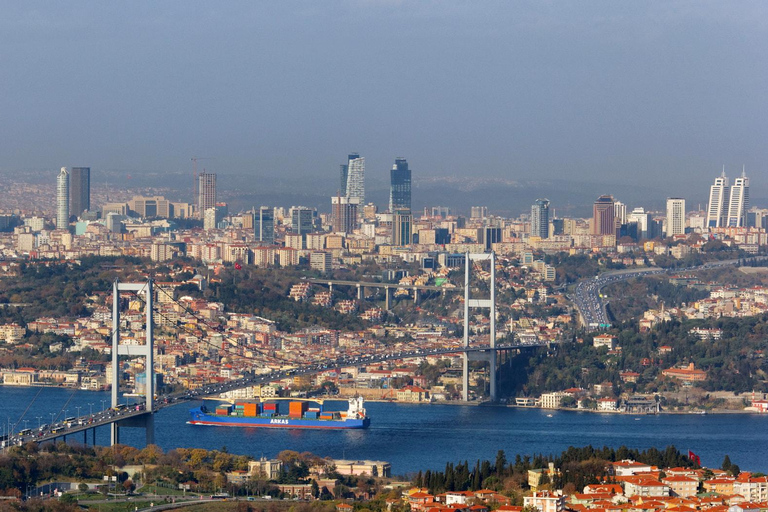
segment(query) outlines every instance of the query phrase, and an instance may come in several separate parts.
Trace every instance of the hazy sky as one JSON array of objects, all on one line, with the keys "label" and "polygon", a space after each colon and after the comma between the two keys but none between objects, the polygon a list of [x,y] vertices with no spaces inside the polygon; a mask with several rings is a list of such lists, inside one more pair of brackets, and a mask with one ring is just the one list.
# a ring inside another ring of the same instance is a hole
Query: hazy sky
[{"label": "hazy sky", "polygon": [[216,157],[204,163],[211,171],[337,178],[338,167],[350,150],[367,156],[367,173],[385,176],[396,156],[406,157],[419,175],[473,175],[524,180],[543,178],[669,185],[668,195],[686,195],[695,180],[704,189],[725,163],[734,176],[744,163],[755,187],[765,187],[768,156],[768,2],[574,1],[336,1],[332,0],[241,2],[149,1],[38,2],[0,1],[0,169],[32,169],[76,165],[135,172],[191,169],[190,156]]}]

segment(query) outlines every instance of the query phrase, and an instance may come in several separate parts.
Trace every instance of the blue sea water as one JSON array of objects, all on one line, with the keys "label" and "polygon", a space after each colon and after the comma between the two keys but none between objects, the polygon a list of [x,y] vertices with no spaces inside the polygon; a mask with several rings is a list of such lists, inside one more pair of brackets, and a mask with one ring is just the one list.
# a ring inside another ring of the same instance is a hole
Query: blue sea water
[{"label": "blue sea water", "polygon": [[[187,425],[188,410],[200,403],[181,404],[158,411],[155,420],[155,442],[165,450],[180,447],[219,449],[224,447],[232,453],[271,457],[283,450],[308,451],[318,455],[339,458],[384,460],[391,463],[393,474],[403,474],[428,469],[441,469],[449,462],[494,459],[499,448],[505,450],[508,460],[516,454],[557,454],[571,446],[625,446],[642,449],[672,445],[685,452],[691,450],[700,456],[702,464],[718,468],[726,454],[744,470],[768,472],[768,417],[749,414],[637,416],[479,406],[378,403],[369,402],[365,405],[372,420],[370,429],[341,431],[270,429],[199,426]],[[32,402],[17,430],[25,427],[36,428],[39,422],[50,423],[50,413],[75,416],[79,405],[81,414],[101,409],[103,399],[108,404],[109,394],[53,388],[26,388],[0,387],[0,421],[6,431],[8,422],[16,422]],[[121,430],[121,442],[139,447],[144,445],[144,430],[127,428]],[[108,428],[97,429],[97,444],[108,444]],[[72,442],[83,442],[82,434],[67,439]],[[338,403],[336,409],[345,409],[345,403]]]}]

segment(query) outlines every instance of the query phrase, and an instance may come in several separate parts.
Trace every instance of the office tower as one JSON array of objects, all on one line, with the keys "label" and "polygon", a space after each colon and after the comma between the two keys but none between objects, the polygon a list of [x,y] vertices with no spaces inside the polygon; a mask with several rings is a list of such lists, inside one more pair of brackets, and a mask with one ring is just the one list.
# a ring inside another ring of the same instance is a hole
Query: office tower
[{"label": "office tower", "polygon": [[549,232],[549,207],[550,203],[548,199],[537,199],[531,207],[531,225],[530,236],[544,239],[548,238]]},{"label": "office tower", "polygon": [[673,236],[683,234],[685,233],[685,199],[681,198],[667,198],[666,217],[666,236]]},{"label": "office tower", "polygon": [[404,209],[411,210],[411,171],[405,158],[396,158],[395,163],[391,171],[391,179],[389,205],[389,211],[392,212],[399,209]]},{"label": "office tower", "polygon": [[612,196],[608,195],[603,195],[596,200],[593,206],[593,213],[592,234],[597,235],[616,235],[614,211],[614,200]]},{"label": "office tower", "polygon": [[392,245],[397,246],[406,246],[411,244],[412,224],[412,217],[410,209],[398,209],[393,212],[392,231]]},{"label": "office tower", "polygon": [[[436,206],[431,208],[431,217],[438,217],[445,218],[451,215],[450,208],[448,207]],[[425,216],[427,211],[425,207]]]},{"label": "office tower", "polygon": [[314,211],[308,208],[299,206],[292,208],[291,217],[291,229],[294,234],[306,234],[314,231],[313,221]]},{"label": "office tower", "polygon": [[57,208],[56,225],[57,229],[66,229],[69,223],[69,173],[66,167],[62,167],[57,178]]},{"label": "office tower", "polygon": [[347,190],[349,171],[349,162],[360,157],[359,153],[351,153],[348,155],[348,159],[347,163],[340,166],[341,170],[340,175],[340,185],[339,194],[346,197],[347,195]]},{"label": "office tower", "polygon": [[485,251],[491,251],[493,247],[493,244],[498,243],[502,241],[503,232],[501,227],[484,227],[480,232],[480,240],[477,241],[484,245]]},{"label": "office tower", "polygon": [[198,212],[201,217],[205,215],[205,211],[216,206],[216,174],[203,172],[198,175],[198,198],[197,202]]},{"label": "office tower", "polygon": [[746,213],[749,208],[749,180],[746,176],[744,169],[741,177],[735,179],[733,184],[730,188],[730,193],[727,211],[728,211],[726,226],[731,227],[746,227]]},{"label": "office tower", "polygon": [[72,167],[70,175],[70,214],[78,218],[84,211],[90,210],[90,167]]},{"label": "office tower", "polygon": [[255,210],[253,223],[255,240],[259,245],[270,245],[274,243],[274,210],[269,207],[263,206],[256,210]]},{"label": "office tower", "polygon": [[729,211],[728,203],[729,199],[729,183],[723,167],[723,171],[720,177],[716,178],[714,183],[710,189],[709,203],[708,205],[706,227],[724,227],[727,223],[727,218]]},{"label": "office tower", "polygon": [[353,232],[357,224],[357,212],[359,204],[358,199],[339,196],[335,196],[331,198],[332,202],[332,223],[334,232],[343,233],[349,233]]},{"label": "office tower", "polygon": [[652,221],[650,213],[645,212],[644,207],[637,207],[630,212],[627,217],[627,221],[628,223],[637,225],[637,238],[649,238],[649,228]]},{"label": "office tower", "polygon": [[483,206],[471,206],[471,212],[470,219],[482,219],[486,217],[488,213],[487,207]]},{"label": "office tower", "polygon": [[625,204],[617,200],[614,204],[614,215],[616,223],[618,226],[625,224],[627,221],[627,208]]},{"label": "office tower", "polygon": [[348,163],[348,170],[346,184],[346,192],[345,197],[357,200],[357,205],[363,205],[365,198],[365,158],[355,154],[351,154]]}]

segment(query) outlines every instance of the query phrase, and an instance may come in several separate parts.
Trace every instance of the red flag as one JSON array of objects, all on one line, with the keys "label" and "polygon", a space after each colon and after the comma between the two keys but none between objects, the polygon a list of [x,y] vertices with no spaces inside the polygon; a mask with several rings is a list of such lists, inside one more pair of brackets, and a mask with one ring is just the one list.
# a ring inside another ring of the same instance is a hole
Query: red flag
[{"label": "red flag", "polygon": [[688,453],[688,458],[700,466],[701,465],[700,458],[700,457],[693,452],[689,450]]},{"label": "red flag", "polygon": [[235,263],[234,267],[236,270],[240,270],[242,267],[239,263]]}]

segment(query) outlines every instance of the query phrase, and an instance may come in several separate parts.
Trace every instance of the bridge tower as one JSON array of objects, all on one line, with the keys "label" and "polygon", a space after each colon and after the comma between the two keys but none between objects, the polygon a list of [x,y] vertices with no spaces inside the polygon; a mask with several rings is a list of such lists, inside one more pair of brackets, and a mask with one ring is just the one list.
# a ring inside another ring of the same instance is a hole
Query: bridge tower
[{"label": "bridge tower", "polygon": [[[481,352],[473,352],[470,357],[470,352],[465,351],[463,355],[462,396],[464,401],[468,401],[469,375],[469,360],[484,360],[489,362],[489,378],[490,398],[494,403],[497,399],[496,368],[497,360],[496,339],[496,314],[495,291],[495,252],[477,254],[465,253],[464,314],[464,348],[468,349],[470,345],[469,338],[469,321],[471,308],[480,308],[489,309],[490,331],[490,350]],[[490,298],[472,298],[470,291],[470,278],[473,261],[490,261]]]},{"label": "bridge tower", "polygon": [[[118,405],[119,393],[119,355],[145,356],[145,375],[146,379],[145,396],[145,414],[111,423],[111,445],[120,443],[120,427],[137,427],[146,429],[146,444],[154,444],[154,416],[153,407],[155,388],[153,322],[153,281],[149,279],[144,283],[121,283],[116,279],[113,284],[113,310],[112,315],[113,325],[112,348],[112,375],[111,402],[113,409]],[[144,294],[145,300],[145,317],[146,333],[144,343],[140,345],[120,345],[120,291],[131,291],[139,295]]]}]

